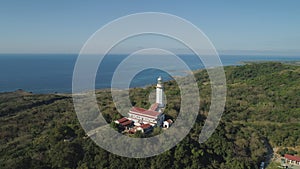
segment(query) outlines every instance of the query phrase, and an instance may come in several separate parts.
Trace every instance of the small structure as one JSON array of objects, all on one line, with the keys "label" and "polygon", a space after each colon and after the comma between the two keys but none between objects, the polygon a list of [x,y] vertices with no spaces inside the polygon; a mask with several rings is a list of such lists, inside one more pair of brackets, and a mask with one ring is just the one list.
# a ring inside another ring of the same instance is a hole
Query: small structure
[{"label": "small structure", "polygon": [[151,131],[152,131],[153,127],[149,124],[142,124],[141,126],[137,127],[137,131],[141,131],[143,133],[147,133]]},{"label": "small structure", "polygon": [[147,133],[152,131],[153,130],[153,126],[149,124],[141,124],[140,126],[136,126],[130,129],[129,132],[129,133],[133,134],[137,132],[137,131],[141,131],[143,133]]},{"label": "small structure", "polygon": [[114,121],[117,125],[118,123],[120,128],[121,127],[123,129],[128,129],[133,125],[133,121],[128,119],[129,118],[124,117],[122,118],[115,121]]},{"label": "small structure", "polygon": [[172,125],[173,121],[171,119],[167,119],[169,120],[164,121],[163,126],[163,128],[168,128]]},{"label": "small structure", "polygon": [[113,121],[117,124],[124,123],[122,122],[128,121],[128,119],[124,117],[122,118],[115,121]]},{"label": "small structure", "polygon": [[287,163],[293,164],[300,165],[300,157],[291,155],[289,154],[285,154],[284,157]]}]

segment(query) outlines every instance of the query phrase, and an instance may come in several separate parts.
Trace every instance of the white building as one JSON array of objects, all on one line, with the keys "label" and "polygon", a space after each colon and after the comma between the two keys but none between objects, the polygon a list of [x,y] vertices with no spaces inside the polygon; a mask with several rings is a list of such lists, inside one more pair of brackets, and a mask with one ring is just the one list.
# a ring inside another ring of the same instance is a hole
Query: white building
[{"label": "white building", "polygon": [[300,157],[298,156],[294,156],[289,154],[285,154],[284,157],[285,158],[287,163],[293,164],[300,165]]},{"label": "white building", "polygon": [[156,86],[156,103],[152,104],[150,108],[148,110],[146,109],[141,108],[137,107],[132,107],[128,114],[128,118],[136,123],[139,123],[150,124],[153,126],[157,125],[158,126],[162,126],[163,122],[164,122],[165,116],[162,111],[163,107],[164,109],[163,96],[163,88],[162,79],[160,76],[158,79],[158,82]]}]

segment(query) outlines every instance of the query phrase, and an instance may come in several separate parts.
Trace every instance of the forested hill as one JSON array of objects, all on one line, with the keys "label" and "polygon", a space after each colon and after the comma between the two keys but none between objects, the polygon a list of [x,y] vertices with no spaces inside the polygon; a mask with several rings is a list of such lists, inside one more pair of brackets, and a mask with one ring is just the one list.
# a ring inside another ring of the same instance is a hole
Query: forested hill
[{"label": "forested hill", "polygon": [[[230,169],[247,168],[252,169],[259,168],[260,163],[267,160],[265,156],[271,153],[267,146],[283,148],[300,146],[300,67],[295,65],[272,62],[267,63],[252,63],[241,66],[235,66],[225,67],[227,82],[227,97],[225,110],[218,128],[209,140],[202,144],[198,144],[198,138],[210,106],[210,89],[209,78],[205,70],[197,71],[195,76],[198,82],[201,96],[201,106],[196,123],[190,133],[180,144],[168,151],[155,157],[140,159],[131,159],[114,155],[96,146],[91,139],[85,137],[85,133],[80,126],[73,108],[72,99],[69,95],[44,94],[33,94],[20,90],[13,92],[0,94],[0,169],[13,168],[19,169],[30,168],[97,168],[128,169],[137,168],[152,169],[173,168],[178,169],[187,168],[191,169],[204,168],[208,169],[213,168]],[[165,93],[168,99],[168,104],[165,112],[168,117],[175,119],[180,108],[180,91],[175,81],[165,82]],[[115,109],[109,90],[98,90],[97,95],[101,111],[108,122],[121,117]],[[149,94],[153,91],[154,86],[142,88],[131,89],[130,94],[131,100],[134,105],[144,107],[149,106]]]}]

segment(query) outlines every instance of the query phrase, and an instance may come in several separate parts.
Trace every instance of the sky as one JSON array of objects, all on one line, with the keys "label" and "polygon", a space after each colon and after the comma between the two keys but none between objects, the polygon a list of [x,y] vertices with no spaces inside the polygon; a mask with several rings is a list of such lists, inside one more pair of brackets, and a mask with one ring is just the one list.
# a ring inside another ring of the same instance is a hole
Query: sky
[{"label": "sky", "polygon": [[[28,0],[24,1],[14,0],[2,0],[0,4],[0,53],[78,53],[92,34],[106,24],[118,18],[123,16],[140,12],[160,12],[173,14],[189,21],[203,31],[213,44],[219,53],[223,54],[292,55],[300,55],[300,1],[296,0],[283,1],[275,0],[256,0],[246,1],[234,0],[222,1],[189,1],[167,0],[162,1],[156,0],[149,1],[141,0],[105,0],[101,1],[61,0],[42,1],[38,0]],[[128,48],[134,47],[134,44],[128,44]],[[120,49],[120,53],[125,52]]]}]

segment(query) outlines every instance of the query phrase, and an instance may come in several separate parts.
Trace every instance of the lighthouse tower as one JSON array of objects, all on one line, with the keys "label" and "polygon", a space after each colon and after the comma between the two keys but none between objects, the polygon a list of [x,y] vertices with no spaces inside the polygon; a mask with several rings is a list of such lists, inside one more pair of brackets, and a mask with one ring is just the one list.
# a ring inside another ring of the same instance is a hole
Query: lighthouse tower
[{"label": "lighthouse tower", "polygon": [[163,97],[163,86],[162,79],[160,76],[157,80],[158,82],[156,86],[156,103],[158,104],[159,110],[162,108],[164,108]]}]

